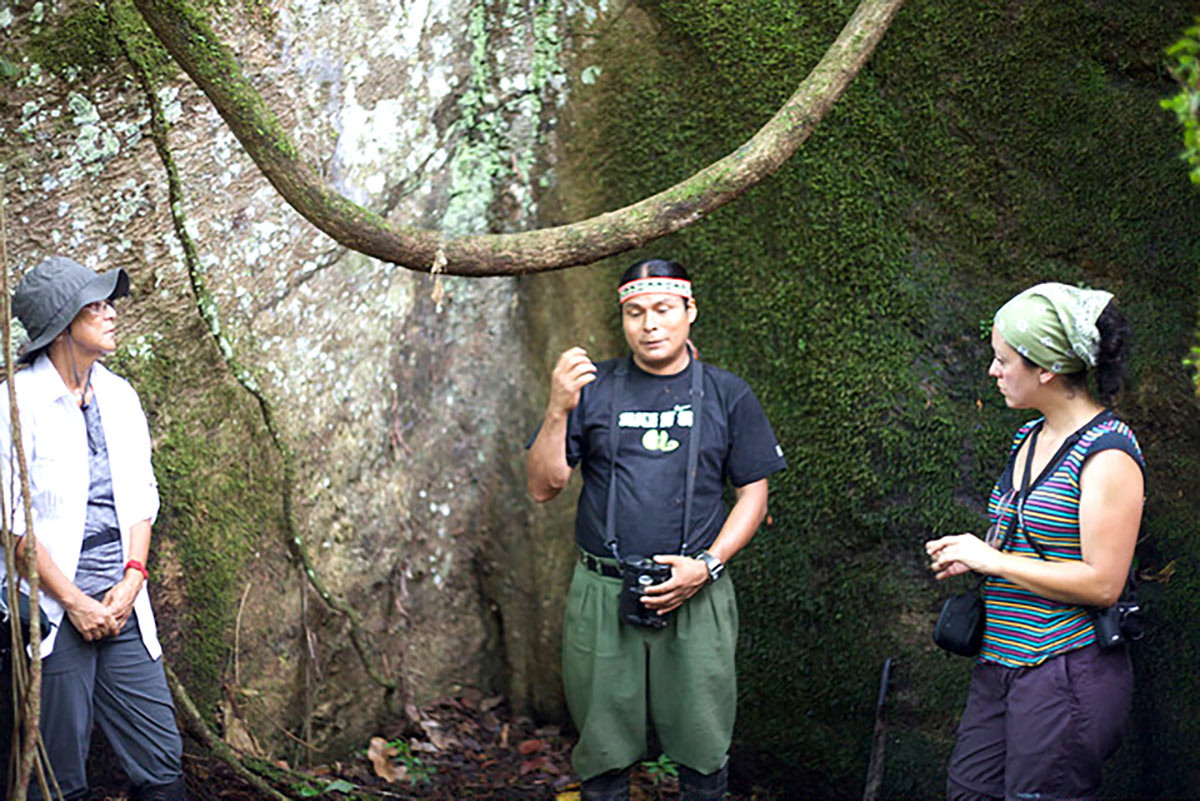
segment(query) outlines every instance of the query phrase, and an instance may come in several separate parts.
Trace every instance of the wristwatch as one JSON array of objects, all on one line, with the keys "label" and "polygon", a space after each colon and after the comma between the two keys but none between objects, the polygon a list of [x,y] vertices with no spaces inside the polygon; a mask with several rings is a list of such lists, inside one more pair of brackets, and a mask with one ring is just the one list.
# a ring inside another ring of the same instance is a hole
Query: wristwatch
[{"label": "wristwatch", "polygon": [[706,551],[702,551],[695,557],[705,563],[709,576],[710,581],[714,582],[718,580],[724,572],[725,566],[720,559]]}]

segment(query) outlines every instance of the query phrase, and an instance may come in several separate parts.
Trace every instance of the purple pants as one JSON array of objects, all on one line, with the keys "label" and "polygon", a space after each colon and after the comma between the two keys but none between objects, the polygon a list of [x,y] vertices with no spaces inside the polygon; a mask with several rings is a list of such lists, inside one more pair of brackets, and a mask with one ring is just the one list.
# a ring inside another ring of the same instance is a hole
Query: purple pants
[{"label": "purple pants", "polygon": [[1056,656],[1035,667],[1013,668],[993,663],[979,663],[973,671],[966,709],[962,717],[948,771],[947,796],[952,801],[980,801],[996,799],[1027,801],[1067,801],[1094,799],[1101,783],[1103,761],[1116,750],[1124,730],[1132,693],[1132,671],[1125,647],[1104,651],[1094,644]]}]

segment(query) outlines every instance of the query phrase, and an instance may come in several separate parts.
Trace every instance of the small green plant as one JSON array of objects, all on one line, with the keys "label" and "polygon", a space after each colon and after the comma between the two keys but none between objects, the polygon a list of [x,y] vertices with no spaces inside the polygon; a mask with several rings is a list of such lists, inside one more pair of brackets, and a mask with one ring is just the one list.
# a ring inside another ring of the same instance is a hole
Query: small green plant
[{"label": "small green plant", "polygon": [[320,787],[309,783],[305,783],[301,785],[293,785],[293,789],[299,797],[310,798],[320,795],[323,791]]},{"label": "small green plant", "polygon": [[1190,166],[1190,178],[1193,183],[1200,184],[1200,23],[1185,30],[1181,39],[1167,48],[1167,55],[1175,61],[1168,69],[1181,88],[1178,94],[1160,101],[1161,106],[1168,111],[1173,111],[1184,130],[1184,150],[1180,157]]},{"label": "small green plant", "polygon": [[678,767],[674,762],[666,753],[662,753],[657,759],[653,760],[643,761],[642,765],[647,771],[656,787],[665,780],[668,776],[678,778]]},{"label": "small green plant", "polygon": [[1195,341],[1190,350],[1189,355],[1183,359],[1184,366],[1190,368],[1193,372],[1193,381],[1195,385],[1197,398],[1200,399],[1200,319],[1198,321]]},{"label": "small green plant", "polygon": [[297,794],[302,797],[309,798],[326,794],[331,792],[348,793],[352,793],[358,789],[355,785],[342,779],[336,779],[322,786],[318,786],[311,783],[306,783],[296,788]]},{"label": "small green plant", "polygon": [[[1170,73],[1180,86],[1180,91],[1175,95],[1160,101],[1162,108],[1174,112],[1178,121],[1184,128],[1184,150],[1180,157],[1187,163],[1190,169],[1189,176],[1193,183],[1200,185],[1200,23],[1185,30],[1182,38],[1166,49],[1167,55],[1176,61],[1169,67]],[[1192,369],[1198,397],[1200,397],[1200,326],[1197,330],[1197,340],[1183,364]]]},{"label": "small green plant", "polygon": [[427,765],[417,756],[413,753],[408,742],[400,737],[388,742],[389,747],[395,750],[396,757],[405,767],[408,781],[413,785],[430,782],[436,770],[433,766]]}]

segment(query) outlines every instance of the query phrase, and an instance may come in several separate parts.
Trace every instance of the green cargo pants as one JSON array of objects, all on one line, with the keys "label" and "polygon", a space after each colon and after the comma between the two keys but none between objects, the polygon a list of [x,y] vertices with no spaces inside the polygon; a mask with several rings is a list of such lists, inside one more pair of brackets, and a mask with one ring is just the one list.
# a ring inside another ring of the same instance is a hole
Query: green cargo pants
[{"label": "green cargo pants", "polygon": [[725,766],[736,713],[735,651],[738,621],[734,588],[728,575],[704,587],[673,613],[671,622],[661,631],[622,624],[617,611],[621,579],[602,576],[577,562],[568,596],[564,626],[563,671],[566,701],[581,738],[573,751],[573,769],[585,780],[611,770],[620,770],[643,758],[646,751],[647,718],[653,725],[664,752],[674,761],[705,775]]}]

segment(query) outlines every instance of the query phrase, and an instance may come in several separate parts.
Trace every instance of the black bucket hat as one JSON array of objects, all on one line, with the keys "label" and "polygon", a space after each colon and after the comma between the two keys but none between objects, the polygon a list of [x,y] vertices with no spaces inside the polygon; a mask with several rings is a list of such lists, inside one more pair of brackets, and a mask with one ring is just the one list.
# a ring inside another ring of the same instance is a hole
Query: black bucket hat
[{"label": "black bucket hat", "polygon": [[50,256],[26,273],[13,295],[12,309],[31,339],[22,349],[20,361],[30,361],[62,332],[85,306],[95,301],[115,299],[129,294],[129,278],[122,268],[99,274],[66,256]]}]

